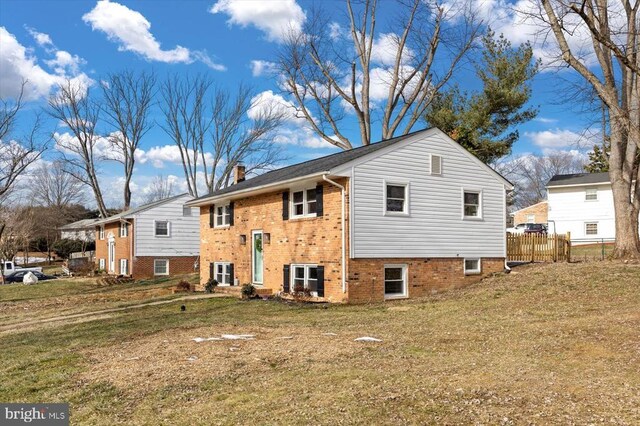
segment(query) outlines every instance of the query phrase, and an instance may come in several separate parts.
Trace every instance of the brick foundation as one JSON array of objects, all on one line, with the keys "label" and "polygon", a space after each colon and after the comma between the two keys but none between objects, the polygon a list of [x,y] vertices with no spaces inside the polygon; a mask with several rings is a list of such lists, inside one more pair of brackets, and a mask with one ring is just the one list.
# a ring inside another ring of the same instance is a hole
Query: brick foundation
[{"label": "brick foundation", "polygon": [[173,257],[159,256],[147,257],[137,256],[133,262],[133,276],[135,279],[154,278],[154,259],[165,259],[169,260],[169,276],[193,273],[197,271],[194,268],[194,263],[198,260],[198,256],[189,256]]},{"label": "brick foundation", "polygon": [[481,262],[481,273],[473,275],[464,275],[463,258],[412,258],[410,259],[350,259],[348,271],[348,299],[349,303],[381,302],[385,300],[384,293],[384,264],[407,264],[408,294],[409,298],[426,296],[436,292],[462,287],[477,282],[487,276],[504,270],[504,258],[483,258]]}]

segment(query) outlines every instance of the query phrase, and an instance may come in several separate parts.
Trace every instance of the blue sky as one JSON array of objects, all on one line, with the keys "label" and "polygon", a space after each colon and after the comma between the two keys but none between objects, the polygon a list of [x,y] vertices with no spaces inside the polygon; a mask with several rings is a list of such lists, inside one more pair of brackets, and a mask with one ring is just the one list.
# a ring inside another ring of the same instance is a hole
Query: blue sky
[{"label": "blue sky", "polygon": [[[258,93],[265,92],[272,96],[281,96],[275,77],[268,73],[269,64],[276,56],[282,27],[301,25],[313,3],[293,0],[255,2],[247,0],[171,1],[105,1],[59,0],[53,1],[5,0],[0,3],[0,90],[3,98],[11,95],[23,77],[32,83],[27,114],[44,106],[46,97],[62,76],[85,82],[98,81],[106,73],[124,70],[153,70],[161,79],[170,73],[189,74],[206,73],[220,86],[233,89],[242,82],[250,84]],[[567,76],[567,71],[548,70],[539,74],[533,83],[533,97],[531,104],[540,106],[539,118],[519,127],[521,137],[514,147],[514,155],[575,149],[586,122],[574,113],[570,105],[558,103],[558,78]],[[174,175],[179,189],[182,173],[169,137],[156,125],[143,139],[141,160],[136,167],[134,178],[134,200],[139,200],[151,179],[158,174]],[[514,4],[506,0],[474,0],[480,15],[485,14],[496,31],[505,33],[516,45],[525,40],[534,40],[535,24],[523,25],[513,11]],[[337,150],[320,141],[309,131],[296,124],[289,134],[296,135],[285,147],[293,161],[317,157]],[[122,197],[119,188],[120,164],[108,162],[102,165],[101,175],[109,205],[117,207]],[[339,22],[345,11],[342,1],[323,2]],[[463,88],[474,88],[476,83],[471,73],[462,71],[457,80]],[[382,2],[383,16],[394,13],[392,2]],[[536,52],[541,57],[550,51],[547,46],[536,43]],[[53,150],[45,154],[45,160],[52,160],[58,154]],[[156,108],[152,114],[154,119],[161,121],[160,111]],[[424,123],[418,123],[413,129],[424,127]],[[355,139],[356,132],[348,134]],[[60,135],[66,130],[58,129]]]}]

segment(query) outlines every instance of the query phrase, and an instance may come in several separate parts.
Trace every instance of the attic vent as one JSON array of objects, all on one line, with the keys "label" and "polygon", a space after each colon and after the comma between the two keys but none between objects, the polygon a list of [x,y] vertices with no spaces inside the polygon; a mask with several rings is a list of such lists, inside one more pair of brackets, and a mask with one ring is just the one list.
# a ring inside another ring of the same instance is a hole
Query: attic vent
[{"label": "attic vent", "polygon": [[442,173],[442,157],[439,155],[430,154],[430,160],[431,175],[441,175]]}]

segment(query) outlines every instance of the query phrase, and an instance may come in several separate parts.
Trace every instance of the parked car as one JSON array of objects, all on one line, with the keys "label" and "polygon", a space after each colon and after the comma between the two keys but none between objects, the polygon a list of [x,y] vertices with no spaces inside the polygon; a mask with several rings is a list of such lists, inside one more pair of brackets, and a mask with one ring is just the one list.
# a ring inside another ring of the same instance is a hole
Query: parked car
[{"label": "parked car", "polygon": [[528,225],[532,225],[533,224],[522,223],[513,227],[507,228],[506,231],[507,233],[516,234],[524,234],[525,230]]},{"label": "parked car", "polygon": [[3,274],[5,277],[19,271],[21,272],[26,271],[33,271],[42,272],[42,267],[22,267],[15,265],[13,261],[2,260],[2,266]]},{"label": "parked car", "polygon": [[13,273],[5,277],[5,283],[9,283],[22,282],[24,277],[28,272],[32,272],[38,279],[40,281],[48,280],[52,279],[56,279],[57,277],[49,275],[46,275],[41,272],[37,271],[27,271],[21,270]]},{"label": "parked car", "polygon": [[524,231],[525,234],[546,234],[547,232],[547,226],[543,224],[527,224],[527,225]]}]

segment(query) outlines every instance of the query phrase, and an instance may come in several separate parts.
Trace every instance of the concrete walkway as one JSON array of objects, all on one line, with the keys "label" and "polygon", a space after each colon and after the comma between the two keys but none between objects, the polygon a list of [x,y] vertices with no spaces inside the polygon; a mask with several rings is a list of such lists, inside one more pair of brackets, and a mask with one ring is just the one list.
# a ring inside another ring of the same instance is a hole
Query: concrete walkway
[{"label": "concrete walkway", "polygon": [[4,326],[0,326],[0,334],[16,331],[21,331],[32,326],[36,325],[62,321],[82,320],[80,322],[95,320],[104,318],[110,314],[120,312],[152,306],[164,305],[183,301],[225,297],[233,297],[227,294],[216,293],[206,294],[201,294],[185,296],[172,299],[149,302],[123,307],[113,308],[75,314],[65,315],[30,321]]}]

